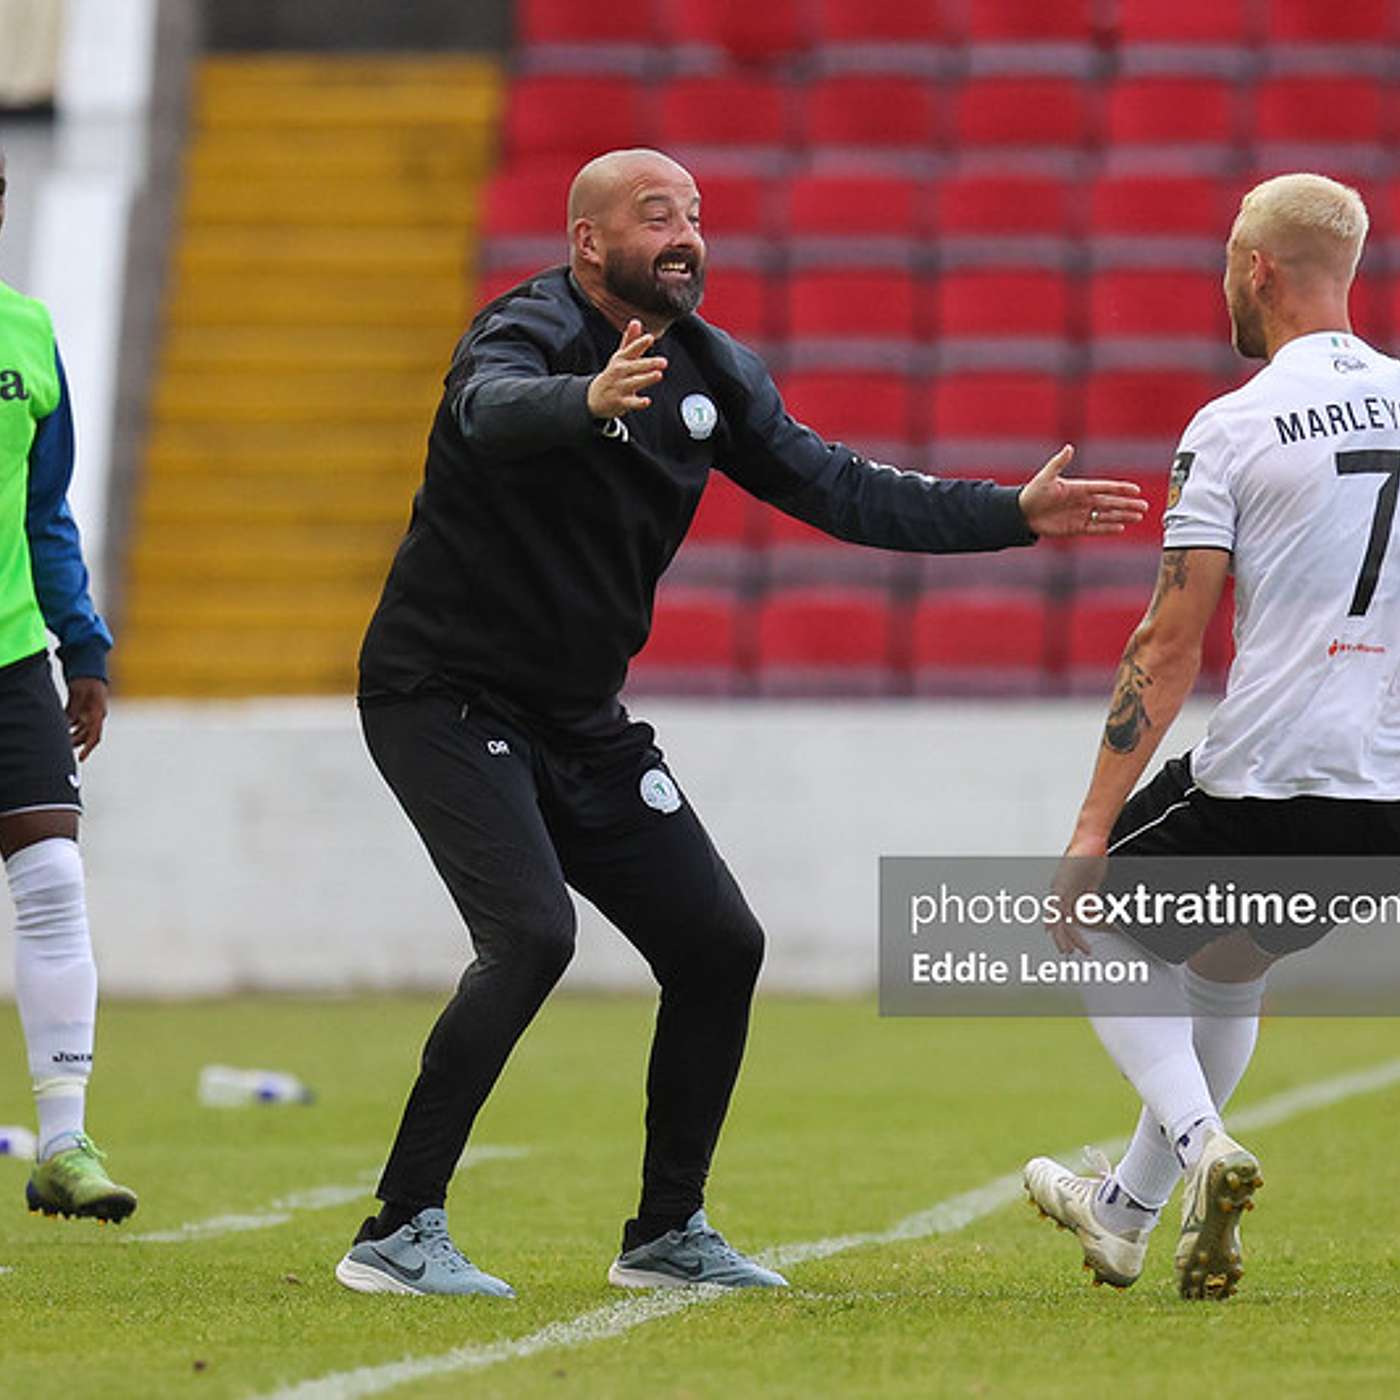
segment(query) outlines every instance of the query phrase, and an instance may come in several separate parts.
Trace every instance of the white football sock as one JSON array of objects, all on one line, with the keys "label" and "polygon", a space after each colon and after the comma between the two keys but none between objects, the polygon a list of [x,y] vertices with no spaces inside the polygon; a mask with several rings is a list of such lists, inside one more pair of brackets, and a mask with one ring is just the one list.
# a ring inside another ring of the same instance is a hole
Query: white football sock
[{"label": "white football sock", "polygon": [[[1236,1088],[1250,1060],[1258,1034],[1259,1014],[1266,978],[1240,983],[1219,983],[1201,977],[1188,967],[1184,971],[1184,989],[1193,1014],[1193,1043],[1217,1109],[1223,1109]],[[1181,1174],[1181,1164],[1151,1112],[1144,1107],[1128,1149],[1111,1176],[1139,1204],[1158,1207],[1165,1204]]]},{"label": "white football sock", "polygon": [[96,973],[86,915],[82,861],[75,841],[50,837],[12,854],[4,864],[16,913],[15,990],[25,1036],[39,1122],[39,1150],[42,1158],[55,1138],[82,1132],[86,1085],[91,1071],[97,990]]},{"label": "white football sock", "polygon": [[1095,1004],[1113,1005],[1087,986],[1085,998],[1091,1022],[1105,1048],[1156,1120],[1165,1126],[1170,1142],[1188,1166],[1200,1155],[1205,1129],[1219,1124],[1219,1116],[1193,1043],[1193,1027],[1181,970],[1152,957],[1125,936],[1112,932],[1091,932],[1085,937],[1096,959],[1147,959],[1151,964],[1151,980],[1156,993],[1153,1004],[1165,1014],[1124,1016],[1093,1014]]}]

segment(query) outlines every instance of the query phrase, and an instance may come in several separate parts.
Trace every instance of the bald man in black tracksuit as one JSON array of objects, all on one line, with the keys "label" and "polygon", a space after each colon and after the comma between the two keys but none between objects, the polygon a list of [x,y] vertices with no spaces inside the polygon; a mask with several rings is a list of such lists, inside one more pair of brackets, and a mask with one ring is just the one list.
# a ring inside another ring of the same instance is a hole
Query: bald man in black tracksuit
[{"label": "bald man in black tracksuit", "polygon": [[570,961],[576,924],[566,885],[593,901],[647,960],[661,988],[649,1070],[642,1197],[609,1278],[628,1287],[692,1281],[776,1286],[784,1280],[733,1250],[704,1222],[703,1186],[742,1055],[764,935],[645,725],[631,720],[618,699],[629,661],[648,638],[656,583],[684,538],[711,469],[721,470],[758,498],[845,541],[914,552],[973,551],[1032,544],[1037,534],[1116,531],[1139,510],[1114,484],[1063,481],[1064,452],[1020,492],[988,482],[946,481],[875,465],[793,421],[755,354],[694,314],[704,269],[693,182],[681,168],[654,153],[620,152],[585,167],[571,193],[572,268],[553,268],[512,289],[479,313],[456,351],[429,440],[425,478],[361,653],[359,703],[370,754],[423,839],[469,928],[476,955],[434,1029],[377,1193],[382,1204],[336,1272],[360,1291],[500,1293],[508,1286],[474,1268],[450,1243],[441,1206],[473,1121],[517,1040]]}]

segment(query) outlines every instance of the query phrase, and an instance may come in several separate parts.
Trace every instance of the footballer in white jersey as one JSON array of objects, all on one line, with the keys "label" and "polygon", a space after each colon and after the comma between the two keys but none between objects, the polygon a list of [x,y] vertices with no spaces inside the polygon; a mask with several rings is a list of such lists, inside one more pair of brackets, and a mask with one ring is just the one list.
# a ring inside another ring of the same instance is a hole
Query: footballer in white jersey
[{"label": "footballer in white jersey", "polygon": [[[1054,886],[1062,912],[1088,892],[1122,893],[1137,857],[1166,857],[1157,890],[1175,894],[1203,868],[1241,869],[1238,858],[1277,857],[1278,889],[1322,896],[1358,866],[1389,890],[1400,865],[1400,757],[1400,365],[1351,333],[1347,299],[1370,220],[1358,193],[1323,176],[1296,173],[1265,181],[1246,194],[1228,240],[1224,289],[1236,350],[1267,363],[1245,386],[1206,405],[1187,426],[1172,466],[1161,568],[1154,596],[1123,652],[1091,780]],[[1258,1159],[1226,1133],[1220,1115],[1253,1055],[1266,973],[1274,960],[1322,938],[1333,920],[1151,922],[1131,912],[1087,928],[1063,913],[1050,930],[1062,954],[1100,959],[1147,956],[1160,997],[1153,1014],[1113,1014],[1085,998],[1089,1018],[1109,1055],[1143,1100],[1137,1128],[1121,1161],[1084,1177],[1043,1156],[1026,1163],[1025,1184],[1035,1206],[1074,1233],[1095,1280],[1126,1288],[1143,1270],[1150,1234],[1177,1181],[1186,1179],[1174,1266],[1182,1298],[1230,1297],[1242,1276],[1239,1222],[1261,1180]],[[1232,571],[1235,579],[1235,661],[1203,742],[1133,792],[1196,679],[1205,632]]]},{"label": "footballer in white jersey", "polygon": [[1400,531],[1394,528],[1400,481],[1400,363],[1348,334],[1322,331],[1294,338],[1247,385],[1208,404],[1188,425],[1173,465],[1164,537],[1167,549],[1215,548],[1231,552],[1235,582],[1235,655],[1224,699],[1210,718],[1206,739],[1192,755],[1191,773],[1198,788],[1214,797],[1400,799]]}]

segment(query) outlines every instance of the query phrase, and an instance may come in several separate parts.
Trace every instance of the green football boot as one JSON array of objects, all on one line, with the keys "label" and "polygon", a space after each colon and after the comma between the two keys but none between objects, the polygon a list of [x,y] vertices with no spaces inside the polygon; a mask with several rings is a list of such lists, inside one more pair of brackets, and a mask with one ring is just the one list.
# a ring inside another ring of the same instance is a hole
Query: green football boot
[{"label": "green football boot", "polygon": [[46,1216],[89,1217],[104,1222],[119,1222],[132,1214],[137,1207],[137,1196],[133,1191],[112,1181],[102,1165],[105,1156],[85,1134],[77,1134],[75,1145],[36,1164],[26,1186],[26,1199],[30,1212],[42,1211]]}]

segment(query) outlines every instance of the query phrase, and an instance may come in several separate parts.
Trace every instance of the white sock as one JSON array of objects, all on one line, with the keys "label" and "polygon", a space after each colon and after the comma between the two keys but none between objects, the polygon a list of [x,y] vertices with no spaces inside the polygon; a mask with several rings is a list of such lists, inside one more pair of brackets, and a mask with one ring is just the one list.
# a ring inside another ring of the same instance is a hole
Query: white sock
[{"label": "white sock", "polygon": [[[1234,1092],[1250,1060],[1257,1037],[1265,978],[1243,983],[1219,983],[1202,978],[1188,967],[1184,974],[1184,989],[1193,1014],[1193,1044],[1217,1109],[1223,1109]],[[1144,1108],[1127,1151],[1110,1178],[1140,1204],[1159,1207],[1165,1204],[1181,1174],[1181,1164],[1151,1112]]]},{"label": "white sock", "polygon": [[1168,1014],[1127,1016],[1093,1015],[1095,995],[1086,988],[1086,1002],[1093,1027],[1112,1058],[1157,1121],[1164,1126],[1182,1164],[1189,1167],[1199,1157],[1206,1129],[1219,1126],[1219,1115],[1193,1044],[1193,1026],[1181,971],[1145,954],[1140,947],[1118,933],[1096,932],[1087,936],[1092,955],[1100,959],[1149,959],[1156,1003]]},{"label": "white sock", "polygon": [[12,854],[4,864],[16,913],[15,990],[26,1041],[38,1115],[40,1157],[51,1155],[50,1146],[56,1139],[82,1131],[86,1087],[92,1064],[97,986],[85,905],[82,861],[75,841],[50,837]]}]

